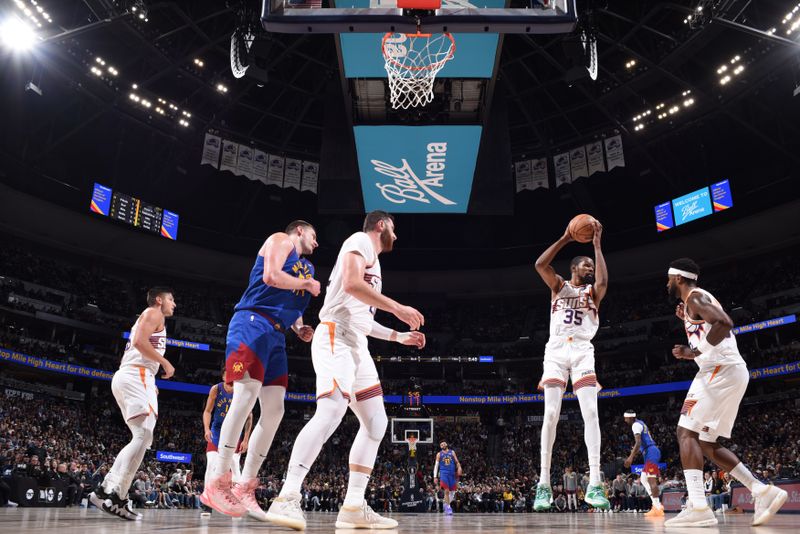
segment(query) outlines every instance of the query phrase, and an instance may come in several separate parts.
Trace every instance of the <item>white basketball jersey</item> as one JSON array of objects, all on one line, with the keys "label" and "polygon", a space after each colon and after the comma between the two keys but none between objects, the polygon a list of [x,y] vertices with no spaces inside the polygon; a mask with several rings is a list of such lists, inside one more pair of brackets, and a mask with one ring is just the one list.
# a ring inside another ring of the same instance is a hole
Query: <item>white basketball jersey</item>
[{"label": "white basketball jersey", "polygon": [[566,280],[551,303],[550,337],[572,337],[584,340],[591,340],[595,335],[599,326],[599,314],[593,299],[593,290],[592,285],[574,286]]},{"label": "white basketball jersey", "polygon": [[[702,354],[694,359],[702,371],[720,365],[732,365],[745,363],[740,354],[734,333],[730,332],[725,338],[710,351]],[[712,326],[703,320],[691,320],[688,307],[684,317],[684,324],[687,335],[689,346],[694,349],[705,339]],[[687,295],[687,299],[693,292],[699,292],[705,295],[715,304],[721,307],[718,301],[708,292],[697,287]]]},{"label": "white basketball jersey", "polygon": [[[151,371],[155,377],[158,373],[160,366],[158,362],[143,356],[132,344],[135,335],[139,325],[140,317],[133,325],[120,365],[121,368],[127,366],[144,367]],[[162,356],[165,356],[167,336],[166,326],[162,330],[155,332],[150,336],[149,341],[152,347]]]},{"label": "white basketball jersey", "polygon": [[363,302],[345,292],[343,288],[342,270],[345,255],[352,252],[356,252],[363,256],[366,262],[364,278],[379,294],[382,290],[381,269],[377,254],[368,235],[363,232],[357,232],[348,238],[343,244],[338,256],[329,280],[323,305],[320,311],[319,317],[322,322],[334,322],[347,326],[367,336],[371,330],[374,318],[375,310]]}]

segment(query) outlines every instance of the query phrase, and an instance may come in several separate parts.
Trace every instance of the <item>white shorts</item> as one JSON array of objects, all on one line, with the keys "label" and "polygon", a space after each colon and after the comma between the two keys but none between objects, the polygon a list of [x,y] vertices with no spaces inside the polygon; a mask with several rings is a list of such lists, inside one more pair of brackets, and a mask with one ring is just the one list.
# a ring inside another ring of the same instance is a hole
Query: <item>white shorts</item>
[{"label": "white shorts", "polygon": [[569,337],[550,338],[546,346],[543,367],[543,374],[538,386],[540,390],[547,386],[556,386],[566,389],[567,381],[571,376],[573,391],[588,386],[597,386],[599,391],[601,386],[597,383],[595,371],[594,348],[591,342],[587,340],[576,339]]},{"label": "white shorts", "polygon": [[316,395],[317,399],[331,395],[338,388],[348,401],[360,401],[383,395],[377,370],[368,349],[367,337],[363,334],[352,330],[338,323],[322,322],[315,330],[311,346],[312,361],[316,377]]},{"label": "white shorts", "polygon": [[719,365],[713,368],[699,371],[692,382],[681,410],[678,426],[698,433],[701,441],[714,443],[720,437],[729,438],[737,415],[740,404],[748,386],[750,375],[745,363],[734,365]]},{"label": "white shorts", "polygon": [[147,416],[148,424],[155,425],[155,421],[158,416],[158,402],[157,397],[158,393],[155,383],[155,378],[151,371],[144,367],[136,366],[123,366],[113,376],[111,386],[112,392],[122,412],[123,417],[126,422],[141,416]]}]

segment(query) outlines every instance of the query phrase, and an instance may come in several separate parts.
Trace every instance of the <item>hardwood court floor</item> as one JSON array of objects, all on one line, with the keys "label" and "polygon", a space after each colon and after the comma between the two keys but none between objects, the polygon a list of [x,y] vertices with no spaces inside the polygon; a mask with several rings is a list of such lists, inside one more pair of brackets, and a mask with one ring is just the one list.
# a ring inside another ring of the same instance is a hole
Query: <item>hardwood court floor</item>
[{"label": "hardwood court floor", "polygon": [[[168,532],[176,534],[211,534],[256,532],[289,533],[294,531],[247,519],[232,519],[214,513],[210,519],[202,519],[197,511],[183,510],[145,510],[143,521],[128,522],[111,517],[95,509],[2,508],[0,512],[0,532],[4,534],[147,534],[157,532]],[[512,534],[534,532],[538,534],[564,534],[568,532],[599,532],[613,534],[664,533],[663,521],[650,521],[638,514],[464,514],[447,517],[437,514],[399,514],[394,516],[400,523],[399,529],[385,533],[442,534]],[[719,526],[702,529],[670,529],[665,532],[680,534],[736,534],[740,533],[777,534],[800,532],[800,515],[779,514],[766,526],[751,528],[752,514],[719,516]],[[308,513],[308,533],[365,534],[364,530],[354,531],[338,530],[334,528],[336,513]]]}]

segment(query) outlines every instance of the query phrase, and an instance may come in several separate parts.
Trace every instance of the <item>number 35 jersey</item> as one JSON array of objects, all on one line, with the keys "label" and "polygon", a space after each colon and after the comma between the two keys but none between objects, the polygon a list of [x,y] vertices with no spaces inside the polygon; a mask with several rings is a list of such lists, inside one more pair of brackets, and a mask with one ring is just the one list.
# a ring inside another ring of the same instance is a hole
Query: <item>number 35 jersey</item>
[{"label": "number 35 jersey", "polygon": [[566,280],[551,303],[550,338],[573,338],[579,340],[590,341],[595,335],[599,326],[599,316],[597,308],[594,302],[594,293],[592,285],[574,286]]}]

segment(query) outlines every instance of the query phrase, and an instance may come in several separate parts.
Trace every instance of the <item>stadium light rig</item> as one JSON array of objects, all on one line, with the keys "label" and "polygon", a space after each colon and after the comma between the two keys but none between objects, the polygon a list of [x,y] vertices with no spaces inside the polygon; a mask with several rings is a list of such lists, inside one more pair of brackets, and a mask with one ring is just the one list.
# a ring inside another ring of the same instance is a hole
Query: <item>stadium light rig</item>
[{"label": "stadium light rig", "polygon": [[648,109],[640,113],[633,117],[634,131],[640,132],[644,129],[646,124],[651,124],[665,119],[691,107],[695,104],[695,100],[690,90],[684,90],[681,94],[666,102],[660,102],[652,109]]},{"label": "stadium light rig", "polygon": [[34,45],[36,41],[36,36],[33,29],[30,24],[15,15],[11,15],[0,24],[0,39],[4,46],[14,51],[21,52],[31,49]]}]

